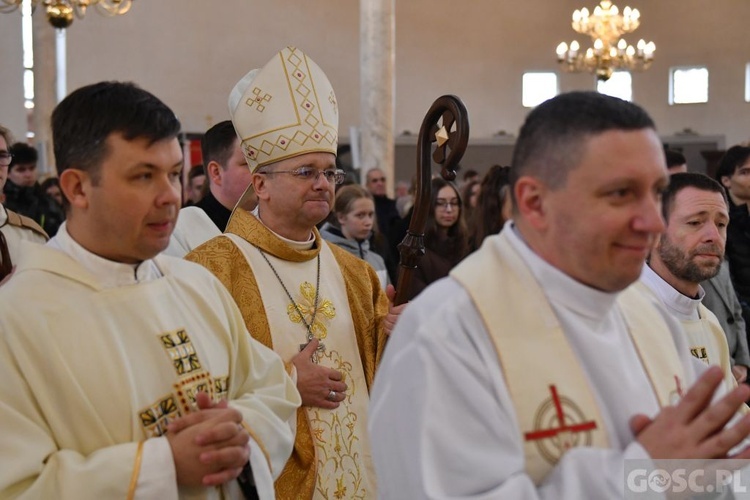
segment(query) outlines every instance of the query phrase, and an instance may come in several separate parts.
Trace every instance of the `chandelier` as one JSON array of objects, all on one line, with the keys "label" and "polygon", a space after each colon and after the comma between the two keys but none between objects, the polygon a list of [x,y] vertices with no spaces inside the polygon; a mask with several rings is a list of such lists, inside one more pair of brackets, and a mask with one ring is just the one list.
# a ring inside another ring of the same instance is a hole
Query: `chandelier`
[{"label": "chandelier", "polygon": [[591,37],[594,45],[583,52],[577,41],[572,41],[569,47],[564,41],[556,49],[558,61],[565,71],[572,72],[588,71],[596,74],[598,80],[606,81],[611,77],[614,70],[641,71],[648,69],[652,62],[655,46],[653,42],[646,42],[642,39],[634,46],[628,44],[621,36],[636,30],[639,26],[640,12],[626,5],[621,16],[617,6],[608,0],[602,0],[591,16],[587,8],[574,11],[572,18],[572,27],[577,32]]},{"label": "chandelier", "polygon": [[32,12],[40,5],[45,7],[48,21],[56,28],[64,29],[71,25],[75,17],[82,19],[85,15],[88,7],[95,6],[98,11],[107,16],[114,16],[124,14],[130,10],[133,0],[0,0],[0,13],[6,13],[11,12],[17,9],[25,2],[31,2]]}]

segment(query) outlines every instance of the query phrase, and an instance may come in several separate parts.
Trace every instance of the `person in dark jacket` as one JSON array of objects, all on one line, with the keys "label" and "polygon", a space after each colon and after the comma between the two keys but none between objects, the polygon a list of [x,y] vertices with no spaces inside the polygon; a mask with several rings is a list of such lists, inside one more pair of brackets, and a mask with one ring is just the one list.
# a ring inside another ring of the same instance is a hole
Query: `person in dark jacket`
[{"label": "person in dark jacket", "polygon": [[435,281],[448,275],[451,269],[468,254],[468,233],[462,212],[462,201],[458,190],[453,184],[441,178],[436,178],[431,181],[431,197],[430,210],[425,230],[425,255],[420,258],[413,274],[408,296],[409,300],[417,296],[422,290]]},{"label": "person in dark jacket", "polygon": [[721,160],[715,177],[727,190],[730,221],[727,230],[726,257],[728,261],[731,278],[741,304],[747,332],[747,325],[750,325],[750,213],[747,206],[750,201],[750,147],[734,146],[729,149]]},{"label": "person in dark jacket", "polygon": [[59,227],[65,219],[64,211],[54,200],[47,196],[44,190],[37,181],[37,171],[38,153],[36,149],[25,143],[17,142],[11,146],[10,151],[12,158],[8,171],[8,177],[4,189],[5,199],[4,206],[13,211],[28,217],[40,225],[50,237],[55,235]]}]

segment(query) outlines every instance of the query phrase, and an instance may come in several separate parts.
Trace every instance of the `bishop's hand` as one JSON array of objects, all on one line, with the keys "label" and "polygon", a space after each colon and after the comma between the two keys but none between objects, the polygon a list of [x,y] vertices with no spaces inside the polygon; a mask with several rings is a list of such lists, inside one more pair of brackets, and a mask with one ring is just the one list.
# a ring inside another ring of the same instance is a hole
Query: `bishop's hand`
[{"label": "bishop's hand", "polygon": [[297,371],[297,388],[300,393],[303,406],[318,407],[328,409],[335,409],[346,397],[347,386],[343,381],[342,373],[334,369],[322,366],[313,362],[312,358],[318,348],[319,343],[318,339],[312,339],[305,348],[291,359]]},{"label": "bishop's hand", "polygon": [[397,321],[407,304],[405,303],[395,306],[394,304],[396,296],[396,290],[393,285],[389,284],[386,289],[386,294],[389,301],[389,310],[384,321],[384,327],[386,335],[389,336],[395,327]]},{"label": "bishop's hand", "polygon": [[[712,404],[712,396],[723,380],[723,371],[715,366],[707,370],[676,405],[664,407],[652,420],[642,414],[632,417],[630,424],[638,442],[642,445],[652,459],[706,459],[727,457],[730,450],[742,442],[750,433],[750,415],[746,415],[740,419],[731,427],[725,427],[741,406],[750,396],[750,387],[743,384]],[[736,455],[728,458],[750,458],[750,449],[746,448]]]}]

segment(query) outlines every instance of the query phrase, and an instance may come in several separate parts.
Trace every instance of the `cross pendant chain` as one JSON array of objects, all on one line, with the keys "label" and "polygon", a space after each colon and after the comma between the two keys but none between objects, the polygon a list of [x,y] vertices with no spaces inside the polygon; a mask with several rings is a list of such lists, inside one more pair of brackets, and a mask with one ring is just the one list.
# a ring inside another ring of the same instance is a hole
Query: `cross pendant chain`
[{"label": "cross pendant chain", "polygon": [[[300,319],[307,329],[307,342],[298,346],[301,352],[315,337],[312,332],[318,310],[319,297],[320,291],[320,255],[318,252],[317,259],[316,284],[314,302],[312,316],[309,323],[305,320],[305,316],[290,293],[277,271],[260,247],[255,246],[272,271],[292,304]],[[311,357],[311,361],[317,364],[319,361],[319,354],[325,351],[325,345],[319,342],[319,345]]]},{"label": "cross pendant chain", "polygon": [[[321,342],[313,353],[311,357],[311,361],[316,364],[319,363],[319,355],[325,352],[325,345]],[[307,337],[308,341],[304,344],[300,344],[299,347],[300,351],[304,350],[311,341],[315,338],[311,332],[309,332]]]}]

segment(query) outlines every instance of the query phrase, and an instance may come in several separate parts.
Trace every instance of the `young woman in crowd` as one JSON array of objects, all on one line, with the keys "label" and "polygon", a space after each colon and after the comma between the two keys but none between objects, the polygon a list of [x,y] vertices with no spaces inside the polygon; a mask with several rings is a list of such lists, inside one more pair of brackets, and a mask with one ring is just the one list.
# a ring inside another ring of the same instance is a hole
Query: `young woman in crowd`
[{"label": "young woman in crowd", "polygon": [[325,224],[320,231],[323,238],[337,245],[369,263],[376,271],[384,290],[389,281],[388,274],[383,257],[371,250],[368,239],[377,228],[375,221],[375,205],[371,194],[361,186],[352,184],[344,186],[337,190],[333,213],[333,221]]},{"label": "young woman in crowd", "polygon": [[421,291],[434,281],[446,276],[455,265],[468,254],[468,233],[462,214],[462,203],[460,194],[453,184],[440,178],[434,178],[431,185],[431,204],[425,231],[425,242],[426,254],[420,258],[413,275],[410,287],[409,299],[416,297]]}]

